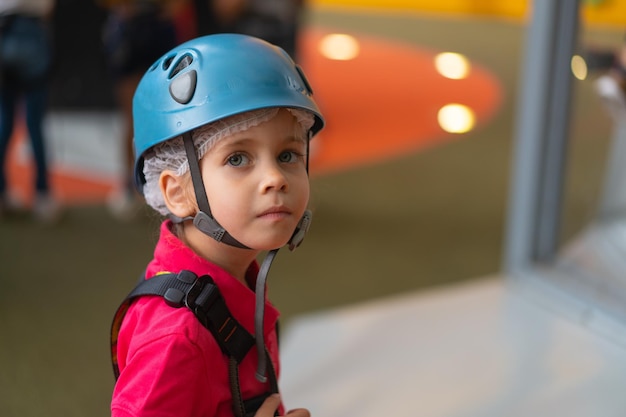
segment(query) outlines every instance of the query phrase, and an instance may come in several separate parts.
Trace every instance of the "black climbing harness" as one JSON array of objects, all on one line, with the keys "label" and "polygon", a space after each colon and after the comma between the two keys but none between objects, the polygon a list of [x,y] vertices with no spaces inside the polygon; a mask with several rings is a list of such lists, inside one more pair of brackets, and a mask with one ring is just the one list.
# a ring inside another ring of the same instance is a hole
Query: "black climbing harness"
[{"label": "black climbing harness", "polygon": [[269,363],[268,372],[270,387],[270,392],[245,401],[242,397],[239,379],[239,365],[250,350],[255,344],[255,339],[231,314],[217,286],[209,275],[198,276],[192,272],[184,270],[177,274],[171,273],[159,274],[149,279],[142,278],[121,304],[115,313],[111,328],[111,355],[114,375],[116,380],[119,376],[119,370],[117,352],[117,340],[123,319],[134,299],[146,295],[155,295],[162,296],[167,304],[174,308],[186,307],[190,309],[205,328],[209,330],[228,359],[229,366],[229,379],[233,402],[233,410],[235,417],[252,417],[267,396],[278,391],[277,378],[267,349],[262,345],[263,353],[259,352],[259,356],[264,355],[265,363]]}]

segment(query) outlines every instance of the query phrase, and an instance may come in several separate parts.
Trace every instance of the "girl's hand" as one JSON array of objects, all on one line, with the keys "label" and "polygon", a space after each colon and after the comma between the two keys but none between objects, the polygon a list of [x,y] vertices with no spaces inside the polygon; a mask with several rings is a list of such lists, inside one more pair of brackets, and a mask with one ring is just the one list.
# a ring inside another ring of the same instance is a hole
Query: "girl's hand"
[{"label": "girl's hand", "polygon": [[[279,394],[273,394],[266,399],[256,412],[255,417],[274,417],[276,411],[280,405],[281,401]],[[285,414],[291,417],[310,417],[310,412],[306,409],[302,408],[298,408],[290,411]]]}]

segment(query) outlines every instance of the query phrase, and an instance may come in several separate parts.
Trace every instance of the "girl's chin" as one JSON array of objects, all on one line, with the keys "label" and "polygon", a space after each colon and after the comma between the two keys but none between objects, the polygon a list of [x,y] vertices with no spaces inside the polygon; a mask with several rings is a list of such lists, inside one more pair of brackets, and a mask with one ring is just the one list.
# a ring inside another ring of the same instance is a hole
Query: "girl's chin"
[{"label": "girl's chin", "polygon": [[278,243],[274,245],[270,245],[270,244],[255,248],[261,251],[268,251],[276,249],[279,249],[283,247],[288,243],[286,242],[282,243]]},{"label": "girl's chin", "polygon": [[289,242],[289,237],[285,239],[281,239],[263,240],[262,241],[256,240],[257,241],[247,243],[241,242],[245,244],[250,248],[262,251],[267,251],[280,248],[284,246]]}]

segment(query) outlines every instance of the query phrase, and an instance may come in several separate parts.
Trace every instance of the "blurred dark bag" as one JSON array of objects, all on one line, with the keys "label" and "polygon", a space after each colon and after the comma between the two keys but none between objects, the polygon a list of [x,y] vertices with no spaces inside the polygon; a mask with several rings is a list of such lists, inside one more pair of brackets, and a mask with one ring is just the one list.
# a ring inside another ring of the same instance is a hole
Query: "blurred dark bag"
[{"label": "blurred dark bag", "polygon": [[7,85],[24,89],[35,88],[46,81],[50,71],[52,62],[52,54],[46,24],[42,19],[33,16],[13,15],[0,17],[0,79],[3,86]]},{"label": "blurred dark bag", "polygon": [[109,67],[116,76],[122,76],[138,72],[142,73],[157,59],[176,45],[177,41],[175,27],[173,21],[162,16],[160,10],[149,10],[130,16],[123,16],[113,13],[108,18],[104,28],[103,39],[105,55]]}]

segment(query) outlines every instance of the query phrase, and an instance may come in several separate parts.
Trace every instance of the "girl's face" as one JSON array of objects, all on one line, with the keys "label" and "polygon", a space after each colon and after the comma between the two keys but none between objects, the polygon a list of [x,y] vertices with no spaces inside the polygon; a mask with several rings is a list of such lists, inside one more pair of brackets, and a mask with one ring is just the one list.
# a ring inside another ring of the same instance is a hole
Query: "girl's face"
[{"label": "girl's face", "polygon": [[282,108],[275,117],[259,125],[220,140],[201,160],[200,165],[207,195],[213,216],[233,237],[248,247],[259,250],[269,250],[281,247],[288,242],[305,210],[309,200],[309,183],[306,168],[306,139],[299,133],[301,129],[293,115]]}]

